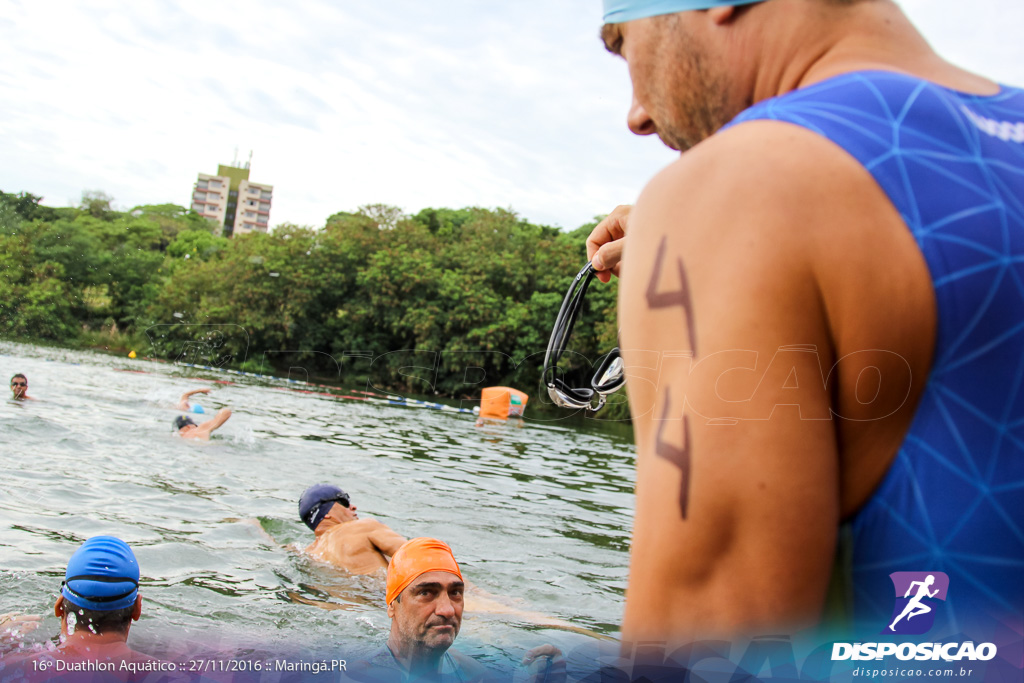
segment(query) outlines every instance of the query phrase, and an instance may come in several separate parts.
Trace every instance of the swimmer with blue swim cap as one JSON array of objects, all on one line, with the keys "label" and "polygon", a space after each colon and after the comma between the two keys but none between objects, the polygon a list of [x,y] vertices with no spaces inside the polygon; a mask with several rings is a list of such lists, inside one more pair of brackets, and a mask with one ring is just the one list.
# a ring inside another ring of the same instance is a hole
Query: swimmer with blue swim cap
[{"label": "swimmer with blue swim cap", "polygon": [[208,387],[189,391],[182,394],[177,405],[177,409],[186,412],[190,412],[198,414],[204,414],[205,410],[202,405],[195,403],[190,403],[189,398],[198,394],[209,394],[211,390]]},{"label": "swimmer with blue swim cap", "polygon": [[[620,275],[618,323],[625,367],[646,367],[648,357],[687,356],[687,361],[660,367],[657,382],[627,376],[636,445],[636,505],[622,643],[656,642],[667,651],[705,639],[740,640],[762,633],[790,634],[820,625],[833,571],[845,581],[858,624],[884,626],[893,616],[876,600],[891,571],[908,557],[994,557],[985,567],[948,566],[950,582],[967,587],[947,609],[943,628],[995,640],[988,626],[1004,618],[1000,636],[1016,640],[1024,585],[1001,568],[1024,563],[1024,545],[1006,527],[1024,528],[1024,445],[1017,443],[996,455],[990,444],[1003,444],[1005,425],[1024,423],[1024,404],[1006,370],[1024,365],[1024,336],[1010,336],[1024,318],[1019,286],[1004,287],[1002,264],[1024,258],[1024,156],[1017,130],[1024,119],[1024,92],[961,69],[936,54],[893,0],[605,0],[601,36],[608,50],[626,60],[633,88],[626,122],[635,135],[655,135],[680,154],[648,183],[633,207],[619,207],[592,229],[586,253],[602,281]],[[977,515],[977,489],[1014,491],[999,503],[1005,516]],[[966,454],[970,465],[988,456],[964,485],[963,468],[947,479],[934,464]],[[858,396],[857,381],[868,367],[881,379],[869,404]],[[756,372],[732,372],[747,354],[758,359]],[[784,355],[793,359],[780,377],[767,368]],[[834,368],[825,384],[794,380],[822,376],[822,368]],[[974,279],[980,252],[991,275]],[[928,534],[937,519],[949,520],[948,528]],[[971,396],[952,410],[948,397]]]},{"label": "swimmer with blue swim cap", "polygon": [[608,24],[622,23],[638,19],[684,11],[708,9],[720,6],[736,6],[761,2],[766,0],[646,0],[604,0],[604,22]]},{"label": "swimmer with blue swim cap", "polygon": [[147,655],[131,650],[126,644],[132,622],[139,620],[142,610],[142,599],[139,593],[140,568],[132,550],[123,540],[112,536],[95,536],[84,542],[69,559],[61,589],[61,593],[54,606],[54,613],[61,621],[61,642],[55,656],[62,658],[78,658],[131,661],[157,661]]},{"label": "swimmer with blue swim cap", "polygon": [[[722,65],[730,58],[721,52],[730,47],[731,34],[722,28],[738,25],[750,9],[766,4],[770,0],[605,0],[601,37],[610,52],[624,57],[629,65],[634,92],[633,102],[628,115],[628,127],[638,135],[657,134],[666,145],[683,152],[713,134],[749,103],[747,99],[734,103],[727,100],[728,94],[722,86],[728,75],[721,72]],[[795,0],[799,2],[823,3],[844,2],[848,0]],[[608,268],[598,270],[599,279],[607,281]],[[662,90],[672,89],[672,96]]]}]

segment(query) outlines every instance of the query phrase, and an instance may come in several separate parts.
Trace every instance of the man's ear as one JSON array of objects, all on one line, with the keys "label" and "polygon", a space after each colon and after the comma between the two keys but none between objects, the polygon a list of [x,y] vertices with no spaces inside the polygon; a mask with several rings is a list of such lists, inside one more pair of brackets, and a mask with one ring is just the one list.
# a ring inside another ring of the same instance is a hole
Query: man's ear
[{"label": "man's ear", "polygon": [[64,618],[64,598],[61,594],[57,599],[54,606],[54,615],[59,618]]},{"label": "man's ear", "polygon": [[132,609],[131,617],[133,621],[138,621],[141,615],[142,609],[142,596],[138,595]]},{"label": "man's ear", "polygon": [[389,619],[393,619],[395,615],[395,604],[397,601],[397,597],[392,603],[388,604],[387,609],[387,615]]}]

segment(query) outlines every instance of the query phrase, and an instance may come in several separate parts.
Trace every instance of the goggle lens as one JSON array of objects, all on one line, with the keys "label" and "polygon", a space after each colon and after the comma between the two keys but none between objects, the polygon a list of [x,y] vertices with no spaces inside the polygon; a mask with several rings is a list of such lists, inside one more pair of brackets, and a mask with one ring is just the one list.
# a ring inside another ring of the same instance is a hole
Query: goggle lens
[{"label": "goggle lens", "polygon": [[[606,396],[622,387],[625,382],[624,366],[618,347],[604,356],[591,381],[591,388],[572,388],[559,377],[558,362],[564,352],[568,338],[578,317],[587,288],[594,275],[592,264],[588,262],[574,279],[564,299],[553,328],[546,352],[543,379],[552,402],[559,407],[574,409],[584,409],[592,413],[598,411],[606,403]],[[596,394],[597,404],[592,403]]]}]

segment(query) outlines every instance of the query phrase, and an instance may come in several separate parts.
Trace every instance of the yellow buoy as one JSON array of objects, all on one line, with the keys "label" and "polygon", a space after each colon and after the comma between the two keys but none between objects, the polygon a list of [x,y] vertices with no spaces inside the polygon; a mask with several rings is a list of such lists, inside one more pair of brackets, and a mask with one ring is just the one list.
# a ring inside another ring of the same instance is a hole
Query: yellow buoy
[{"label": "yellow buoy", "polygon": [[131,350],[129,354],[128,355],[129,358],[134,359],[135,359],[137,355],[135,351],[136,350]]}]

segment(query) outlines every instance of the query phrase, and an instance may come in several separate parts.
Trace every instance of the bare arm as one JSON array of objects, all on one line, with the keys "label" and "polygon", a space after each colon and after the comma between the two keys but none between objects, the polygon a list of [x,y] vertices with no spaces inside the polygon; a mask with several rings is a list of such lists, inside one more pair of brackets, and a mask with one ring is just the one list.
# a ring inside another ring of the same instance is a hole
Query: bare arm
[{"label": "bare arm", "polygon": [[812,199],[777,167],[779,154],[766,149],[766,162],[758,166],[749,136],[741,136],[743,154],[738,157],[728,143],[717,142],[693,149],[649,183],[631,215],[631,245],[620,286],[620,327],[626,365],[644,365],[651,351],[659,353],[661,372],[655,381],[630,383],[630,398],[638,450],[635,525],[623,636],[626,641],[659,640],[690,642],[697,637],[763,633],[760,629],[799,626],[816,620],[822,607],[833,558],[839,517],[838,450],[823,373],[832,365],[832,342],[807,243],[809,217],[800,214]]},{"label": "bare arm", "polygon": [[210,433],[222,426],[231,416],[232,412],[230,408],[225,407],[219,410],[213,418],[199,425],[196,430],[197,434],[202,434],[208,437]]},{"label": "bare arm", "polygon": [[180,397],[177,407],[177,410],[188,411],[190,406],[188,400],[191,396],[202,393],[203,394],[211,393],[209,388],[202,388],[186,392]]},{"label": "bare arm", "polygon": [[389,558],[393,556],[397,550],[408,540],[383,523],[378,522],[378,526],[374,530],[369,533],[368,537],[371,542],[381,553]]},{"label": "bare arm", "polygon": [[16,641],[28,633],[35,630],[41,624],[41,617],[37,615],[20,614],[15,612],[0,615],[0,651],[2,651],[2,646]]}]

